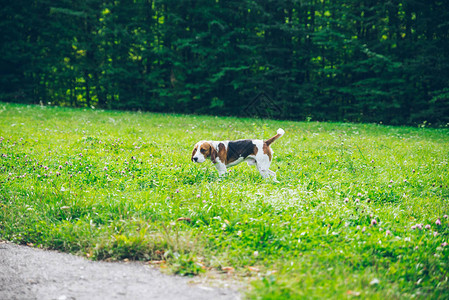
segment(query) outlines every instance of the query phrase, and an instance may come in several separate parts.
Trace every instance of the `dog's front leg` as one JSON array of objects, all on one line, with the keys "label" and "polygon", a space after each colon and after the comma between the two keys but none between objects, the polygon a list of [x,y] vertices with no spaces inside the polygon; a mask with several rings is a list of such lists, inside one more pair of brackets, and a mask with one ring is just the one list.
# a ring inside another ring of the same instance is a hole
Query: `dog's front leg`
[{"label": "dog's front leg", "polygon": [[220,177],[221,177],[226,174],[227,169],[225,164],[224,164],[220,162],[219,162],[215,164],[215,166],[218,172]]}]

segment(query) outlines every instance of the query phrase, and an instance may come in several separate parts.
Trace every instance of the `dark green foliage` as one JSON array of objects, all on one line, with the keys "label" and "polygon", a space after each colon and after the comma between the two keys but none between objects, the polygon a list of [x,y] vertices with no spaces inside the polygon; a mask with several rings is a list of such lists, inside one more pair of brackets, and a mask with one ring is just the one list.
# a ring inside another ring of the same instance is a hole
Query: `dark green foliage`
[{"label": "dark green foliage", "polygon": [[396,124],[422,124],[447,125],[449,118],[449,1],[411,1],[337,0],[227,1],[124,0],[50,1],[22,0],[5,2],[0,11],[1,52],[0,65],[0,100],[10,102],[52,103],[56,105],[191,113],[254,116],[254,111],[243,109],[263,94],[271,113],[258,116],[289,119],[342,120]]}]

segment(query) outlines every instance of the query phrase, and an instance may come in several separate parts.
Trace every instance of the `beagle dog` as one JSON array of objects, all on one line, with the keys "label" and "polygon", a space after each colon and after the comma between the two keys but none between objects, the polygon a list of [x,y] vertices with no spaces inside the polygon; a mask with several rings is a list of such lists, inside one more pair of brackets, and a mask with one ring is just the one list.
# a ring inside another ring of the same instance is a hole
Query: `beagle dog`
[{"label": "beagle dog", "polygon": [[276,135],[267,140],[252,140],[248,139],[244,140],[226,141],[201,141],[195,144],[191,158],[192,162],[197,163],[204,163],[209,156],[216,168],[220,176],[224,175],[229,167],[236,165],[245,160],[249,166],[255,165],[263,178],[273,177],[274,181],[276,181],[276,173],[270,170],[269,169],[271,163],[273,152],[270,145],[279,138],[284,135],[285,131],[283,129],[279,128]]}]

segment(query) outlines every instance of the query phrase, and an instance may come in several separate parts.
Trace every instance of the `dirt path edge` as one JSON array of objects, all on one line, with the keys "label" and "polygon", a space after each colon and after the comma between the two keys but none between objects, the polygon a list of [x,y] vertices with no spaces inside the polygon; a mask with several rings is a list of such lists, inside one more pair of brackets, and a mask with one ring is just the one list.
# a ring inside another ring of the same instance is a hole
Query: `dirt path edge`
[{"label": "dirt path edge", "polygon": [[52,251],[37,249],[5,242],[0,242],[0,299],[9,300],[19,299],[80,300],[113,299],[202,299],[206,300],[215,299],[241,299],[240,293],[235,290],[224,288],[214,288],[200,284],[193,285],[189,283],[190,279],[183,277],[166,275],[157,270],[142,263],[134,262],[125,263],[121,262],[115,263],[92,261],[74,255]]}]

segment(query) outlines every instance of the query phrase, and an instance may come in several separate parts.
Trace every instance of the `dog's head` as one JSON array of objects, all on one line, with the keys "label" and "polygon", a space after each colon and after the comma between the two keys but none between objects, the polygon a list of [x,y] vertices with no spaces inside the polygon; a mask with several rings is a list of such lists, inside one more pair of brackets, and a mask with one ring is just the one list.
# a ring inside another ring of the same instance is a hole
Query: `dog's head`
[{"label": "dog's head", "polygon": [[200,141],[195,145],[192,153],[191,160],[196,163],[203,163],[209,156],[213,162],[215,163],[216,155],[217,157],[217,152],[210,142],[204,141]]}]

